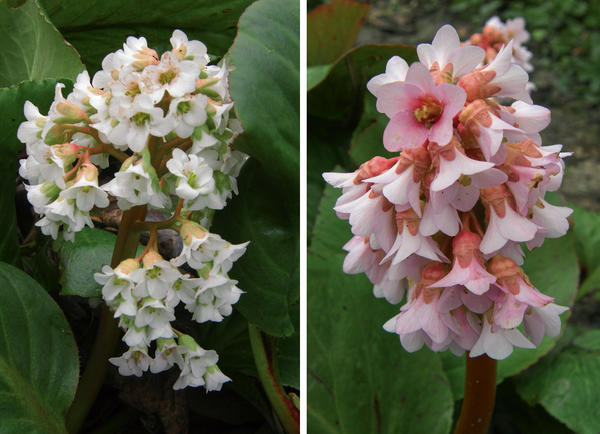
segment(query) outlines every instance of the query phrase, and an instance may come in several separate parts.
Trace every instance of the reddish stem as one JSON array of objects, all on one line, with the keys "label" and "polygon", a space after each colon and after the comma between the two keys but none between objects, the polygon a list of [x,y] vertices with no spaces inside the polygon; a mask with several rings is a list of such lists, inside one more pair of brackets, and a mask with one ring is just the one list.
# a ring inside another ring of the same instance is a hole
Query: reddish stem
[{"label": "reddish stem", "polygon": [[496,385],[496,377],[497,361],[484,354],[480,356],[471,358],[467,352],[466,359],[466,366],[465,389],[464,397],[460,416],[454,434],[486,434],[488,431],[494,408]]}]

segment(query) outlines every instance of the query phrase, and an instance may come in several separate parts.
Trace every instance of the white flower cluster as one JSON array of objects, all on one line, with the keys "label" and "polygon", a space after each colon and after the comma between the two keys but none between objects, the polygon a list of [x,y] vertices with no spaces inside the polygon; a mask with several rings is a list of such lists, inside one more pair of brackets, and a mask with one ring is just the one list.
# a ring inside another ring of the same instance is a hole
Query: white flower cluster
[{"label": "white flower cluster", "polygon": [[[43,233],[56,238],[62,225],[65,238],[73,240],[73,234],[87,225],[93,226],[89,213],[95,207],[101,208],[109,205],[108,194],[117,199],[119,207],[125,210],[140,204],[161,208],[169,205],[169,195],[185,199],[185,208],[193,211],[222,209],[232,194],[237,192],[236,178],[247,156],[230,148],[230,143],[242,131],[240,122],[229,115],[233,106],[228,89],[228,66],[208,65],[209,59],[204,44],[198,41],[189,41],[183,32],[175,30],[171,39],[172,50],[164,53],[159,60],[157,53],[148,47],[145,38],[129,37],[121,50],[107,55],[91,81],[86,70],[78,75],[73,91],[65,99],[62,94],[63,83],[57,84],[55,98],[46,117],[28,100],[24,110],[27,120],[19,126],[18,137],[26,145],[28,157],[20,161],[20,175],[28,181],[28,198],[42,218],[37,224]],[[109,182],[99,186],[97,166],[107,167],[109,154],[121,159],[122,167]],[[165,159],[153,161],[157,155]]]},{"label": "white flower cluster", "polygon": [[[199,323],[210,321],[218,322],[232,313],[232,305],[238,301],[242,291],[236,286],[237,281],[230,279],[227,274],[236,260],[244,254],[247,244],[233,245],[223,240],[220,236],[210,233],[195,222],[186,221],[181,225],[180,234],[185,242],[181,255],[168,262],[156,250],[149,250],[140,260],[131,258],[123,261],[114,269],[104,266],[102,272],[94,275],[97,282],[103,286],[102,293],[104,299],[119,319],[119,326],[127,331],[122,339],[130,348],[120,357],[109,360],[118,367],[121,374],[141,376],[148,369],[154,373],[169,369],[176,363],[181,370],[181,375],[174,388],[203,385],[213,384],[211,391],[220,389],[220,383],[204,378],[208,371],[220,373],[217,377],[228,380],[216,367],[218,356],[216,352],[203,350],[188,336],[183,344],[180,335],[170,325],[175,319],[175,307],[181,303],[193,314],[192,318]],[[197,270],[198,278],[181,273],[177,267],[185,263]],[[148,355],[152,341],[157,341],[154,359]],[[203,366],[206,370],[200,370],[197,366]]]},{"label": "white flower cluster", "polygon": [[[44,234],[57,238],[62,226],[64,238],[74,241],[74,233],[92,224],[90,214],[94,209],[108,207],[111,197],[123,211],[141,205],[163,209],[172,207],[171,198],[178,199],[175,212],[167,222],[133,222],[151,230],[150,242],[140,257],[124,259],[115,269],[107,266],[93,276],[102,287],[102,295],[125,333],[123,340],[129,348],[121,357],[111,359],[122,375],[142,375],[143,371],[160,372],[178,364],[182,374],[173,388],[204,385],[207,390],[218,390],[228,378],[217,368],[218,354],[202,349],[193,338],[174,329],[175,309],[181,302],[197,322],[220,321],[231,313],[242,292],[228,274],[234,262],[244,254],[247,244],[233,245],[194,222],[200,220],[207,227],[215,210],[222,209],[237,190],[236,177],[248,156],[231,148],[231,143],[242,130],[240,122],[232,116],[233,103],[228,88],[229,68],[210,64],[206,48],[200,41],[190,41],[182,31],[175,30],[170,40],[173,48],[160,56],[148,46],[145,38],[129,37],[121,50],[108,54],[102,62],[102,68],[91,80],[86,70],[79,74],[72,92],[65,99],[62,94],[63,84],[57,84],[54,100],[46,117],[30,102],[25,103],[26,121],[19,126],[18,137],[26,146],[27,158],[20,161],[20,176],[27,180],[28,199],[42,218],[37,224]],[[156,234],[159,225],[176,230],[183,240],[184,247],[180,256],[167,262],[158,252]],[[107,183],[99,184],[99,170],[109,168],[109,156],[119,160],[122,166]],[[196,271],[197,277],[178,270],[185,264]]]}]

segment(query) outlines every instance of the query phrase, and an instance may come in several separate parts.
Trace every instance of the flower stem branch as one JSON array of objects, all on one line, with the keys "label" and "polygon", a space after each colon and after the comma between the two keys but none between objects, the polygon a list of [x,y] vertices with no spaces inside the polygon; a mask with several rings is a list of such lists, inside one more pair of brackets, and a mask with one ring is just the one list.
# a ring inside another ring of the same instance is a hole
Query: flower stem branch
[{"label": "flower stem branch", "polygon": [[466,367],[465,390],[461,413],[454,434],[484,434],[488,432],[493,412],[494,406],[496,387],[496,377],[497,361],[484,354],[480,356],[471,358],[467,352],[466,359]]},{"label": "flower stem branch", "polygon": [[287,395],[280,383],[277,360],[272,343],[268,342],[268,337],[260,331],[258,327],[249,323],[248,326],[251,346],[255,362],[261,382],[269,400],[284,428],[287,433],[299,433],[300,428],[299,419],[299,413],[298,409],[292,400]]},{"label": "flower stem branch", "polygon": [[[104,304],[98,330],[87,365],[79,382],[75,397],[66,417],[66,425],[69,433],[73,434],[80,431],[91,408],[103,384],[109,363],[108,358],[114,354],[119,341],[120,333],[112,313]],[[134,223],[145,218],[147,209],[145,205],[136,207],[124,212],[119,229],[110,267],[114,268],[123,260],[135,256],[139,240],[139,232],[132,230]]]}]

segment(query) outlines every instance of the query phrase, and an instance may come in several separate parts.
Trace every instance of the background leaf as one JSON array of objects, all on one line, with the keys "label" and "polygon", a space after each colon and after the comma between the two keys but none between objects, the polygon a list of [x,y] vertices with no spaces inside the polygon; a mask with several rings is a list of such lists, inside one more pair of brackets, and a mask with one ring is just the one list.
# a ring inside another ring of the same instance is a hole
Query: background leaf
[{"label": "background leaf", "polygon": [[17,8],[9,8],[7,2],[0,2],[0,39],[3,45],[0,51],[0,87],[5,87],[16,84],[22,81],[53,78],[66,78],[75,79],[76,75],[84,69],[78,54],[64,39],[43,12],[35,0],[30,0]]},{"label": "background leaf", "polygon": [[103,265],[110,265],[116,239],[116,235],[103,229],[87,227],[75,234],[75,242],[63,241],[61,245],[56,246],[60,260],[62,295],[76,295],[84,297],[101,297],[101,286],[94,280],[93,273],[100,273]]},{"label": "background leaf", "polygon": [[343,53],[352,47],[357,37],[370,5],[351,0],[334,0],[316,8],[309,13],[307,19],[307,62],[308,66],[328,64],[333,62]]},{"label": "background leaf", "polygon": [[78,378],[79,363],[76,345],[68,323],[59,308],[43,288],[22,271],[8,264],[0,263],[0,326],[0,391],[0,418],[2,422],[1,431],[8,433],[67,433],[64,424],[64,415],[73,398]]},{"label": "background leaf", "polygon": [[597,433],[600,426],[600,409],[597,404],[597,391],[600,387],[600,334],[595,330],[576,338],[572,345],[560,352],[556,352],[545,358],[527,371],[527,375],[521,375],[516,378],[517,389],[520,395],[531,404],[539,403],[552,415],[564,423],[575,432],[585,434]]},{"label": "background leaf", "polygon": [[337,219],[331,207],[335,197],[328,187],[320,206],[309,256],[308,333],[309,382],[308,387],[308,415],[309,431],[351,433],[379,432],[444,433],[449,431],[452,420],[453,403],[451,391],[439,360],[426,350],[410,355],[402,349],[396,335],[384,332],[381,325],[398,312],[398,308],[372,296],[372,286],[365,277],[345,275],[342,271],[343,255],[340,250],[343,243],[350,235],[346,222]]},{"label": "background leaf", "polygon": [[237,20],[246,7],[251,4],[253,0],[225,0],[217,2],[209,0],[177,0],[166,2],[158,0],[146,0],[142,3],[131,0],[95,0],[83,2],[75,0],[42,0],[43,5],[51,19],[68,41],[76,47],[91,75],[100,68],[102,59],[110,52],[120,49],[128,36],[145,36],[150,46],[160,52],[171,48],[169,41],[173,31],[178,28],[185,32],[190,40],[196,39],[206,43],[209,53],[222,56],[230,46],[235,35]]},{"label": "background leaf", "polygon": [[232,97],[236,102],[236,109],[246,131],[234,145],[249,153],[251,157],[237,181],[241,192],[225,209],[217,214],[214,225],[216,231],[232,242],[250,241],[247,252],[236,264],[231,274],[240,281],[241,288],[247,292],[236,306],[247,320],[273,336],[290,336],[294,331],[289,312],[289,305],[298,299],[299,257],[298,214],[299,182],[299,10],[297,2],[290,0],[260,0],[247,9],[240,20],[239,31],[230,56],[234,69],[230,80]]}]

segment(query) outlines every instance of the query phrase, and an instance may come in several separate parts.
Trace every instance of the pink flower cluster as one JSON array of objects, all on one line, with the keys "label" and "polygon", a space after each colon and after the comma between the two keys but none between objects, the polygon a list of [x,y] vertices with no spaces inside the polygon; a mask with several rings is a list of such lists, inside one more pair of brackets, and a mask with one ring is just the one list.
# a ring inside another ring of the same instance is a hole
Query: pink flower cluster
[{"label": "pink flower cluster", "polygon": [[[386,150],[401,153],[393,158],[374,157],[353,173],[324,173],[325,181],[343,191],[334,208],[339,218],[348,219],[354,236],[343,248],[348,252],[343,267],[345,273],[365,273],[374,285],[374,294],[395,304],[401,301],[408,285],[406,302],[397,315],[385,323],[384,329],[398,334],[405,349],[412,352],[426,345],[434,351],[449,349],[457,355],[469,351],[472,358],[485,353],[494,359],[503,359],[513,352],[513,346],[535,348],[545,335],[558,336],[561,325],[559,314],[568,309],[552,303],[554,299],[537,290],[520,267],[523,263],[522,242],[530,249],[540,246],[546,238],[557,238],[568,232],[570,209],[549,204],[544,199],[545,192],[557,190],[561,184],[564,167],[560,145],[542,146],[539,132],[550,123],[550,110],[532,104],[526,89],[528,74],[512,61],[512,41],[502,47],[493,61],[483,66],[484,50],[476,46],[462,45],[454,28],[446,24],[437,33],[432,43],[417,46],[419,61],[410,66],[397,55],[389,60],[385,73],[372,78],[366,86],[377,97],[377,109],[391,118],[382,137]],[[509,99],[514,101],[510,106],[501,104]]]}]

